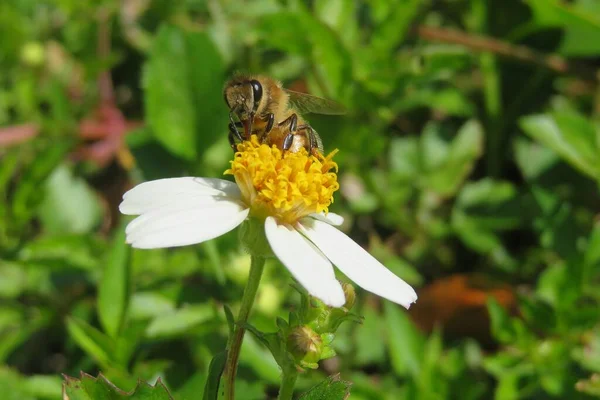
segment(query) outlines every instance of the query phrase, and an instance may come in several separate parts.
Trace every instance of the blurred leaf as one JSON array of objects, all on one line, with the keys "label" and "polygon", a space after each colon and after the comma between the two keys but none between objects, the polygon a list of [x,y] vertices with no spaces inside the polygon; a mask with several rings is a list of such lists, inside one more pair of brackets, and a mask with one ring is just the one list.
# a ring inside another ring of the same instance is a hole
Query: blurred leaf
[{"label": "blurred leaf", "polygon": [[103,366],[108,366],[111,364],[116,346],[112,339],[104,334],[81,319],[73,317],[69,317],[67,320],[67,329],[70,335],[77,344],[87,353],[99,362]]},{"label": "blurred leaf", "polygon": [[505,309],[499,304],[497,300],[492,297],[489,297],[487,303],[489,313],[491,321],[491,330],[494,337],[502,343],[510,343],[515,341],[515,333],[511,318]]},{"label": "blurred leaf", "polygon": [[156,138],[172,153],[189,161],[196,157],[198,145],[202,144],[201,148],[212,142],[215,135],[224,133],[226,125],[226,106],[221,103],[221,89],[224,79],[222,62],[219,54],[208,35],[203,32],[187,32],[175,26],[163,25],[155,39],[148,62],[144,70],[145,104],[148,121]]},{"label": "blurred leaf", "polygon": [[0,303],[0,361],[4,361],[17,349],[31,338],[33,334],[47,327],[51,322],[54,315],[47,307],[28,308],[15,303],[9,303],[4,305]]},{"label": "blurred leaf", "polygon": [[27,286],[27,275],[22,265],[21,265],[0,260],[0,298],[14,298],[20,295],[24,291]]},{"label": "blurred leaf", "polygon": [[213,400],[218,399],[219,392],[218,394],[220,380],[224,370],[227,356],[227,352],[224,351],[219,353],[214,356],[210,363],[208,374],[205,385],[204,389],[203,400]]},{"label": "blurred leaf", "polygon": [[593,1],[575,1],[566,3],[556,0],[526,0],[533,12],[534,18],[537,25],[563,28],[566,31],[561,44],[561,53],[571,56],[594,56],[600,53],[600,9],[597,2]]},{"label": "blurred leaf", "polygon": [[242,347],[240,357],[240,365],[242,365],[250,367],[263,383],[278,384],[281,378],[281,370],[271,352],[259,343],[259,342],[254,336],[248,335],[244,338],[244,344]]},{"label": "blurred leaf", "polygon": [[443,113],[454,116],[468,117],[474,115],[474,106],[465,94],[465,93],[455,88],[451,88],[435,89],[426,87],[411,91],[410,95],[402,97],[395,101],[392,106],[393,110],[398,113],[406,112],[421,107],[425,107]]},{"label": "blurred leaf", "polygon": [[405,311],[395,304],[386,301],[384,304],[384,317],[386,322],[389,351],[392,367],[398,376],[404,376],[409,375],[416,378],[421,372],[425,343],[424,338],[412,322]]},{"label": "blurred leaf", "polygon": [[129,318],[135,320],[152,318],[171,313],[175,311],[176,305],[174,301],[156,292],[137,292],[132,294],[130,305],[128,311]]},{"label": "blurred leaf", "polygon": [[519,204],[515,187],[510,182],[500,182],[489,179],[466,184],[459,194],[452,213],[452,226],[464,242],[476,251],[487,253],[492,251],[503,245],[497,235],[499,231],[517,228],[521,222],[521,209]]},{"label": "blurred leaf", "polygon": [[98,312],[100,321],[105,331],[110,337],[117,338],[125,318],[125,314],[129,303],[130,281],[130,247],[125,240],[125,226],[121,225],[112,241],[112,245],[105,263],[102,278],[99,285],[98,292]]},{"label": "blurred leaf", "polygon": [[159,378],[154,386],[140,381],[137,386],[133,391],[128,393],[121,390],[109,381],[101,374],[96,378],[82,372],[79,379],[73,378],[68,376],[64,376],[65,380],[63,384],[63,393],[68,396],[68,400],[115,400],[120,399],[143,400],[173,400],[167,389],[162,383]]},{"label": "blurred leaf", "polygon": [[582,279],[584,283],[589,284],[594,276],[597,276],[600,271],[600,222],[597,222],[593,228],[587,243],[587,248],[584,254],[584,258],[583,262],[584,266],[584,272],[582,275]]},{"label": "blurred leaf", "polygon": [[339,374],[337,375],[331,376],[325,380],[311,388],[308,392],[304,393],[300,398],[302,400],[344,400],[350,397],[350,390],[351,382],[341,381]]},{"label": "blurred leaf", "polygon": [[600,157],[600,148],[597,142],[595,128],[589,121],[582,116],[571,112],[558,112],[551,114],[535,115],[524,117],[519,120],[520,127],[528,134],[553,150],[567,162],[584,173],[595,179],[600,179],[600,165],[598,161]]},{"label": "blurred leaf", "polygon": [[555,152],[544,146],[526,139],[517,139],[515,143],[515,155],[516,161],[521,171],[525,177],[530,180],[535,180],[546,172],[557,163],[558,157]]},{"label": "blurred leaf", "polygon": [[34,400],[37,398],[32,395],[34,394],[29,393],[24,384],[24,379],[16,372],[6,368],[7,367],[0,367],[0,391],[4,400]]},{"label": "blurred leaf", "polygon": [[376,24],[371,39],[370,46],[379,52],[386,53],[391,51],[398,46],[408,31],[411,22],[418,11],[422,3],[417,0],[402,0],[386,7],[381,7],[380,10],[383,11],[380,15]]},{"label": "blurred leaf", "polygon": [[42,198],[43,191],[39,191],[43,183],[50,175],[63,161],[66,155],[71,149],[72,145],[68,142],[63,141],[54,143],[37,156],[34,163],[25,172],[20,178],[19,183],[15,191],[12,203],[13,205],[13,213],[16,219],[22,223],[33,215],[36,206]]},{"label": "blurred leaf", "polygon": [[99,242],[89,236],[73,235],[58,235],[60,236],[40,237],[29,241],[19,253],[19,260],[30,263],[38,263],[44,265],[52,266],[58,269],[67,268],[73,268],[85,270],[94,270],[98,265],[96,250],[102,251],[103,249]]},{"label": "blurred leaf", "polygon": [[392,173],[400,178],[408,180],[413,179],[418,174],[420,169],[419,160],[419,144],[415,137],[404,137],[402,138],[393,138],[390,143],[389,152],[389,159],[390,169]]},{"label": "blurred leaf", "polygon": [[[475,162],[483,152],[483,133],[481,125],[476,120],[470,120],[461,127],[448,148],[442,163],[436,165],[434,169],[430,167],[427,182],[428,187],[444,196],[448,196],[456,192],[461,184],[472,170]],[[431,150],[428,146],[422,146],[426,148],[421,156],[424,163],[430,162]],[[424,141],[427,137],[426,132],[422,139]]]},{"label": "blurred leaf", "polygon": [[45,229],[49,232],[55,234],[82,233],[88,232],[98,225],[102,216],[102,208],[96,195],[83,180],[74,176],[67,166],[63,164],[56,168],[45,184],[44,191],[45,195],[39,207],[39,215]]},{"label": "blurred leaf", "polygon": [[149,338],[159,338],[175,336],[188,332],[193,328],[207,321],[215,318],[215,312],[213,308],[210,304],[193,305],[185,306],[172,312],[165,313],[152,320],[146,330],[146,336]]},{"label": "blurred leaf", "polygon": [[315,93],[322,96],[335,98],[347,88],[347,81],[351,75],[351,64],[350,55],[336,34],[326,25],[316,19],[310,14],[302,12],[280,12],[266,15],[262,18],[258,27],[262,39],[271,46],[282,50],[308,58],[314,67],[312,71],[321,93]]},{"label": "blurred leaf", "polygon": [[386,350],[384,341],[375,341],[372,337],[382,337],[386,329],[383,319],[372,307],[364,307],[361,313],[368,323],[364,323],[359,328],[355,330],[353,337],[355,352],[353,355],[354,361],[357,365],[362,366],[378,364],[385,360]]}]

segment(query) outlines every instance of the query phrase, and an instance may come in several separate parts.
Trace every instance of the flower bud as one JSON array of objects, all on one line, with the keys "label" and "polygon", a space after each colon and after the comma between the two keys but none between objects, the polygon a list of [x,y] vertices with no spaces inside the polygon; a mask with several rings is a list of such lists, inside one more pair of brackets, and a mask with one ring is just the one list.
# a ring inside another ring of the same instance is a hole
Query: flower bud
[{"label": "flower bud", "polygon": [[345,296],[346,302],[344,305],[345,308],[349,310],[352,308],[355,303],[356,297],[356,293],[353,285],[349,283],[342,283],[342,288]]},{"label": "flower bud", "polygon": [[312,367],[321,359],[321,354],[323,346],[323,342],[321,336],[315,332],[308,326],[301,326],[294,328],[288,336],[287,343],[288,350],[300,365]]}]

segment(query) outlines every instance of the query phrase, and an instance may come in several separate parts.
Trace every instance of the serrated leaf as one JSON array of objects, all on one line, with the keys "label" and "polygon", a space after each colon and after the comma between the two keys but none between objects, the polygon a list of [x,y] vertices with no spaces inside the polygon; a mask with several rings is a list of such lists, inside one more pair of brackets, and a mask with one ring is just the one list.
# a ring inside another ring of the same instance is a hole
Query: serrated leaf
[{"label": "serrated leaf", "polygon": [[136,400],[173,400],[169,392],[160,379],[158,379],[154,386],[145,382],[139,381],[135,389],[130,392],[126,392],[118,388],[101,374],[96,378],[82,372],[79,379],[64,375],[63,392],[63,400],[117,400],[121,399]]},{"label": "serrated leaf", "polygon": [[105,331],[113,338],[117,337],[124,321],[126,312],[129,302],[129,297],[130,255],[130,247],[125,240],[125,230],[123,225],[117,231],[104,266],[104,270],[98,291],[98,300],[97,304],[100,321]]},{"label": "serrated leaf", "polygon": [[308,392],[304,393],[300,398],[302,400],[346,400],[350,395],[350,391],[351,383],[340,379],[340,374],[331,376],[325,380],[311,388]]}]

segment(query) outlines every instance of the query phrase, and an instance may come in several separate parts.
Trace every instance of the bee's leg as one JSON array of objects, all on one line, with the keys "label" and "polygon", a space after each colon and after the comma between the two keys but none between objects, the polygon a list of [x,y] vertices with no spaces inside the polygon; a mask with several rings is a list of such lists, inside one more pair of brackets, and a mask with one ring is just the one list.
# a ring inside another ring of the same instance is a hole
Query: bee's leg
[{"label": "bee's leg", "polygon": [[281,127],[289,123],[289,132],[284,139],[282,146],[283,150],[286,151],[290,148],[293,142],[293,137],[297,130],[297,116],[295,113],[277,125]]},{"label": "bee's leg", "polygon": [[265,128],[265,133],[269,133],[272,129],[274,124],[274,117],[275,117],[273,113],[269,113],[267,116],[267,124]]},{"label": "bee's leg", "polygon": [[323,146],[321,141],[314,129],[310,125],[306,124],[298,126],[298,132],[302,131],[305,136],[308,140],[309,146],[308,150],[311,154],[316,156],[319,152],[323,152]]},{"label": "bee's leg", "polygon": [[285,137],[283,141],[282,146],[283,150],[285,151],[289,150],[293,142],[294,136],[294,134],[290,133],[288,133]]},{"label": "bee's leg", "polygon": [[229,129],[228,139],[231,146],[234,151],[236,150],[236,138],[238,142],[242,142],[244,140],[238,128],[243,126],[240,122],[233,122],[228,125]]},{"label": "bee's leg", "polygon": [[297,128],[297,121],[298,119],[297,114],[294,113],[289,117],[278,124],[279,128],[287,124],[289,124],[289,129],[292,134],[296,132]]},{"label": "bee's leg", "polygon": [[239,129],[239,128],[243,128],[243,124],[240,122],[232,122],[228,125],[229,129],[229,134],[232,135],[240,141],[240,142],[244,140],[244,139]]}]

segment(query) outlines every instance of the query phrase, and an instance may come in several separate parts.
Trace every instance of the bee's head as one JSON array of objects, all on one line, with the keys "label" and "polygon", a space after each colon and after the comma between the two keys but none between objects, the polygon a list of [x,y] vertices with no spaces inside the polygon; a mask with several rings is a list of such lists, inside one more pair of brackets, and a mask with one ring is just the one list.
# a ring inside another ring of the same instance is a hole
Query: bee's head
[{"label": "bee's head", "polygon": [[224,99],[232,113],[236,114],[240,120],[252,119],[256,115],[261,103],[263,96],[263,86],[257,79],[234,79],[225,86],[224,93]]}]

